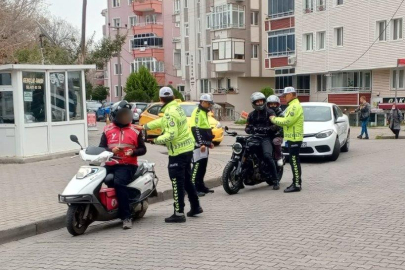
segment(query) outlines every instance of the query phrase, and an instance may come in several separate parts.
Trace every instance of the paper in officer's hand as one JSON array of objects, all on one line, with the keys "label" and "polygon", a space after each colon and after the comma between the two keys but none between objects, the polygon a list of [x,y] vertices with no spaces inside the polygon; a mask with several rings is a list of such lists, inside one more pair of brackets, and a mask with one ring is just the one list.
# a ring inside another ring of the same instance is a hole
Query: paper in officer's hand
[{"label": "paper in officer's hand", "polygon": [[193,155],[193,161],[196,162],[202,159],[207,158],[208,158],[208,149],[205,150],[205,152],[201,152],[201,150],[202,149],[198,148],[194,150]]}]

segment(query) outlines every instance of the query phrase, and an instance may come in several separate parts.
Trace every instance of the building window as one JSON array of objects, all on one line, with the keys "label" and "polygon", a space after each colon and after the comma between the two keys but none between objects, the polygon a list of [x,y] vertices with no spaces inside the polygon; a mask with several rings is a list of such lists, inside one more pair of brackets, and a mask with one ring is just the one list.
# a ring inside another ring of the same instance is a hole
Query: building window
[{"label": "building window", "polygon": [[151,47],[163,47],[163,38],[157,37],[156,34],[152,33],[145,33],[147,34],[142,34],[134,35],[134,39],[132,41],[132,48]]},{"label": "building window", "polygon": [[212,14],[210,13],[206,15],[206,29],[211,29],[211,22]]},{"label": "building window", "polygon": [[332,78],[331,85],[331,90],[334,91],[371,91],[371,71],[361,71],[359,72],[347,72],[333,73],[331,77]]},{"label": "building window", "polygon": [[225,40],[227,41],[212,42],[212,46],[213,56],[213,60],[230,60],[232,59],[241,60],[245,59],[245,45],[244,41]]},{"label": "building window", "polygon": [[344,4],[344,0],[334,0],[336,1],[336,5],[343,5]]},{"label": "building window", "polygon": [[387,39],[387,34],[386,30],[387,26],[387,22],[385,21],[380,21],[378,22],[377,23],[377,27],[376,31],[377,35],[379,41],[386,41]]},{"label": "building window", "polygon": [[295,52],[295,29],[286,29],[288,30],[284,30],[272,31],[268,33],[268,48],[269,56],[280,56],[294,54]]},{"label": "building window", "polygon": [[119,7],[120,5],[120,0],[112,0],[112,7]]},{"label": "building window", "polygon": [[304,43],[304,50],[307,51],[312,51],[313,49],[313,33],[308,33],[310,34],[304,34],[304,39],[303,37]]},{"label": "building window", "polygon": [[141,66],[143,66],[147,68],[150,72],[164,72],[164,62],[161,62],[152,57],[139,57],[135,59],[134,64],[135,72],[138,72]]},{"label": "building window", "polygon": [[123,90],[122,85],[119,93],[118,89],[119,89],[118,85],[115,85],[115,97],[121,97],[122,95],[122,88]]},{"label": "building window", "polygon": [[304,13],[312,13],[314,9],[313,1],[315,0],[305,0],[304,3]]},{"label": "building window", "polygon": [[[3,124],[14,124],[15,122],[14,109],[13,96],[13,92],[11,91],[0,91],[0,125]],[[0,86],[1,84],[1,76],[4,74],[0,74]]]},{"label": "building window", "polygon": [[317,11],[325,11],[326,9],[326,0],[316,0],[317,2]]},{"label": "building window", "polygon": [[198,50],[198,64],[201,64],[202,60],[202,50]]},{"label": "building window", "polygon": [[185,23],[184,25],[185,31],[185,37],[189,37],[189,23]]},{"label": "building window", "polygon": [[24,113],[25,119],[25,123],[46,122],[47,120],[47,114],[45,82],[45,72],[22,72],[23,88]]},{"label": "building window", "polygon": [[275,18],[287,16],[290,16],[294,14],[294,0],[269,0],[269,13],[268,13],[270,18]]},{"label": "building window", "polygon": [[200,82],[200,92],[201,94],[206,93],[210,93],[210,81],[207,79],[201,79]]},{"label": "building window", "polygon": [[256,59],[258,58],[259,48],[259,44],[252,44],[252,59]]},{"label": "building window", "polygon": [[135,0],[128,0],[128,4],[131,5],[134,1]]},{"label": "building window", "polygon": [[66,99],[65,92],[66,94],[65,72],[58,72],[54,73],[50,73],[50,85],[51,107],[51,116],[52,122],[66,121],[67,119]]},{"label": "building window", "polygon": [[180,5],[180,0],[174,0],[174,14],[179,14],[180,12],[180,7],[181,3]]},{"label": "building window", "polygon": [[180,70],[181,68],[181,52],[179,51],[175,51],[173,57],[174,57],[173,64],[175,68],[175,69]]},{"label": "building window", "polygon": [[187,8],[188,8],[188,0],[184,0],[184,7]]},{"label": "building window", "polygon": [[11,86],[12,82],[11,84],[11,73],[0,73],[0,86]]},{"label": "building window", "polygon": [[293,76],[278,76],[280,77],[275,77],[275,86],[276,90],[279,90],[276,92],[279,92],[285,88],[285,87],[289,87],[293,86]]},{"label": "building window", "polygon": [[187,51],[185,54],[186,62],[186,66],[189,66],[190,64],[190,55]]},{"label": "building window", "polygon": [[177,90],[183,94],[184,94],[185,90],[185,86],[183,85],[178,85],[177,88]]},{"label": "building window", "polygon": [[245,28],[245,7],[243,6],[232,4],[222,5],[213,7],[213,11],[211,15],[212,17],[212,24],[211,28],[216,30],[220,29],[235,28]]},{"label": "building window", "polygon": [[326,32],[318,32],[317,35],[317,42],[316,40],[317,46],[317,50],[324,50],[326,47]]},{"label": "building window", "polygon": [[113,27],[120,27],[121,23],[120,24],[121,19],[120,18],[117,18],[113,19]]},{"label": "building window", "polygon": [[393,25],[392,29],[393,33],[392,34],[393,40],[401,40],[403,37],[403,19],[394,19],[393,21]]},{"label": "building window", "polygon": [[257,11],[255,11],[251,13],[251,25],[253,25],[258,26],[259,24],[259,12]]},{"label": "building window", "polygon": [[344,43],[343,42],[344,34],[343,27],[339,27],[341,28],[335,28],[334,32],[335,36],[335,45],[338,46],[343,46]]},{"label": "building window", "polygon": [[404,88],[405,82],[405,69],[393,69],[391,75],[391,89],[396,90],[394,89],[399,89],[403,90],[405,87]]},{"label": "building window", "polygon": [[320,92],[325,92],[327,89],[327,77],[323,74],[319,75],[317,75],[317,91]]},{"label": "building window", "polygon": [[74,120],[83,120],[84,118],[83,105],[82,107],[83,101],[83,92],[82,77],[82,73],[79,71],[71,71],[73,72],[68,72],[68,93],[69,101],[68,99],[69,118],[71,121]]},{"label": "building window", "polygon": [[206,49],[206,51],[207,61],[211,61],[212,57],[211,56],[211,46],[208,46]]},{"label": "building window", "polygon": [[122,63],[120,66],[116,63],[114,66],[114,75],[122,75]]},{"label": "building window", "polygon": [[129,23],[131,27],[132,25],[132,27],[136,25],[137,23],[137,16],[132,16],[130,17],[129,18]]}]

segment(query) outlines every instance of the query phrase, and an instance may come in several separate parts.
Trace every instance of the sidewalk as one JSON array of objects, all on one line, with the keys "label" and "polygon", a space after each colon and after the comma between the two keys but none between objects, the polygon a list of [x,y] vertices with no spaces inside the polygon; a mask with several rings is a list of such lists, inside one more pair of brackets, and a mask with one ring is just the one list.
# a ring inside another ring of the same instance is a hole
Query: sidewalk
[{"label": "sidewalk", "polygon": [[[56,229],[60,228],[64,226],[64,216],[67,209],[66,205],[58,203],[57,195],[62,192],[67,184],[81,166],[87,164],[79,158],[65,157],[51,160],[22,164],[0,164],[0,197],[2,201],[2,205],[0,208],[0,244]],[[172,198],[172,193],[171,182],[168,177],[167,168],[168,157],[166,147],[147,144],[148,153],[141,158],[156,163],[155,169],[160,181],[157,188],[160,196],[154,201],[160,201]],[[224,150],[231,151],[225,147],[221,147],[220,149],[212,152],[208,166],[206,178],[210,186],[217,186],[219,183],[219,177],[222,173],[223,168],[230,154],[223,155]],[[99,126],[99,131],[89,131],[89,145],[98,145],[99,140],[103,128]]]}]

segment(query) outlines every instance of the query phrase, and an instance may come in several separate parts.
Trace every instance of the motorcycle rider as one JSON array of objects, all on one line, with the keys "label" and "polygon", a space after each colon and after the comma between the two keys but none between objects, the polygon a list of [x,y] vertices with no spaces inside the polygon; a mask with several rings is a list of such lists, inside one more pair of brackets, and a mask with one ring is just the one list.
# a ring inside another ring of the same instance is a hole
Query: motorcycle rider
[{"label": "motorcycle rider", "polygon": [[161,110],[164,114],[163,117],[150,122],[142,127],[146,130],[162,129],[162,135],[153,140],[155,144],[166,144],[169,154],[169,162],[168,169],[173,188],[174,208],[174,214],[170,217],[165,219],[165,223],[174,223],[187,222],[184,213],[184,199],[186,190],[191,206],[191,210],[186,214],[189,218],[204,212],[200,205],[198,196],[194,185],[191,179],[191,165],[193,156],[194,144],[194,140],[189,128],[187,118],[185,112],[174,98],[173,90],[169,87],[162,87],[159,92],[160,101],[164,104]]},{"label": "motorcycle rider", "polygon": [[[199,196],[203,196],[208,193],[214,193],[214,190],[209,189],[205,186],[204,182],[204,178],[208,162],[208,148],[213,148],[213,144],[212,141],[214,137],[212,131],[211,127],[208,120],[208,113],[210,112],[211,108],[214,103],[211,94],[203,94],[200,98],[200,103],[196,109],[193,112],[191,116],[191,128],[195,141],[195,145],[192,175],[192,180],[195,185],[197,192]],[[207,157],[200,158],[200,153],[203,154],[207,151]]]},{"label": "motorcycle rider", "polygon": [[273,189],[276,190],[280,189],[278,175],[276,165],[273,158],[273,148],[272,141],[275,135],[275,129],[274,125],[270,122],[270,117],[275,115],[274,111],[267,108],[266,103],[266,97],[261,92],[256,92],[251,95],[251,103],[254,111],[250,113],[247,120],[247,124],[245,130],[247,134],[257,134],[266,135],[262,141],[262,150],[264,158],[266,165],[263,169],[265,177],[270,178],[273,174]]},{"label": "motorcycle rider", "polygon": [[286,143],[288,147],[290,160],[290,164],[292,169],[293,175],[293,182],[288,188],[284,190],[285,193],[296,192],[301,191],[301,166],[299,156],[301,146],[303,141],[304,131],[304,116],[303,109],[297,97],[296,91],[294,87],[286,87],[283,94],[288,104],[288,108],[286,109],[284,117],[279,117],[271,116],[271,121],[275,124],[282,127],[284,132],[284,137],[287,141]]},{"label": "motorcycle rider", "polygon": [[131,105],[126,101],[121,101],[120,103],[112,105],[111,112],[112,123],[104,127],[104,129],[99,146],[104,148],[109,151],[113,152],[115,156],[121,157],[119,159],[115,159],[106,163],[107,174],[114,173],[114,186],[117,196],[119,211],[119,216],[123,223],[123,229],[132,229],[132,223],[130,211],[129,193],[128,195],[127,185],[134,181],[133,177],[138,167],[137,157],[145,154],[147,150],[139,130],[136,129],[132,124],[132,116]]},{"label": "motorcycle rider", "polygon": [[[274,155],[278,166],[283,166],[284,164],[282,153],[282,148],[281,146],[283,142],[283,138],[282,129],[276,126],[278,129],[275,134],[275,138],[273,139],[274,151]],[[272,95],[267,98],[267,104],[268,108],[274,111],[277,117],[278,117],[282,116],[283,112],[283,111],[280,106],[281,102],[279,98],[275,95]]]}]

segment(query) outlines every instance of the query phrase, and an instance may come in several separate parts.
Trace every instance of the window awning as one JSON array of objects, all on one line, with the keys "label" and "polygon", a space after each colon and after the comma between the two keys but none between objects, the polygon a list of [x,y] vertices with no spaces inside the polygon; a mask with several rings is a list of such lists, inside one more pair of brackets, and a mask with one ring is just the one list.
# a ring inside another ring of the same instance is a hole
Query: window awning
[{"label": "window awning", "polygon": [[[393,105],[393,103],[381,103],[378,105],[379,109],[387,110],[391,110]],[[399,110],[405,110],[405,103],[397,103],[396,106]]]}]

